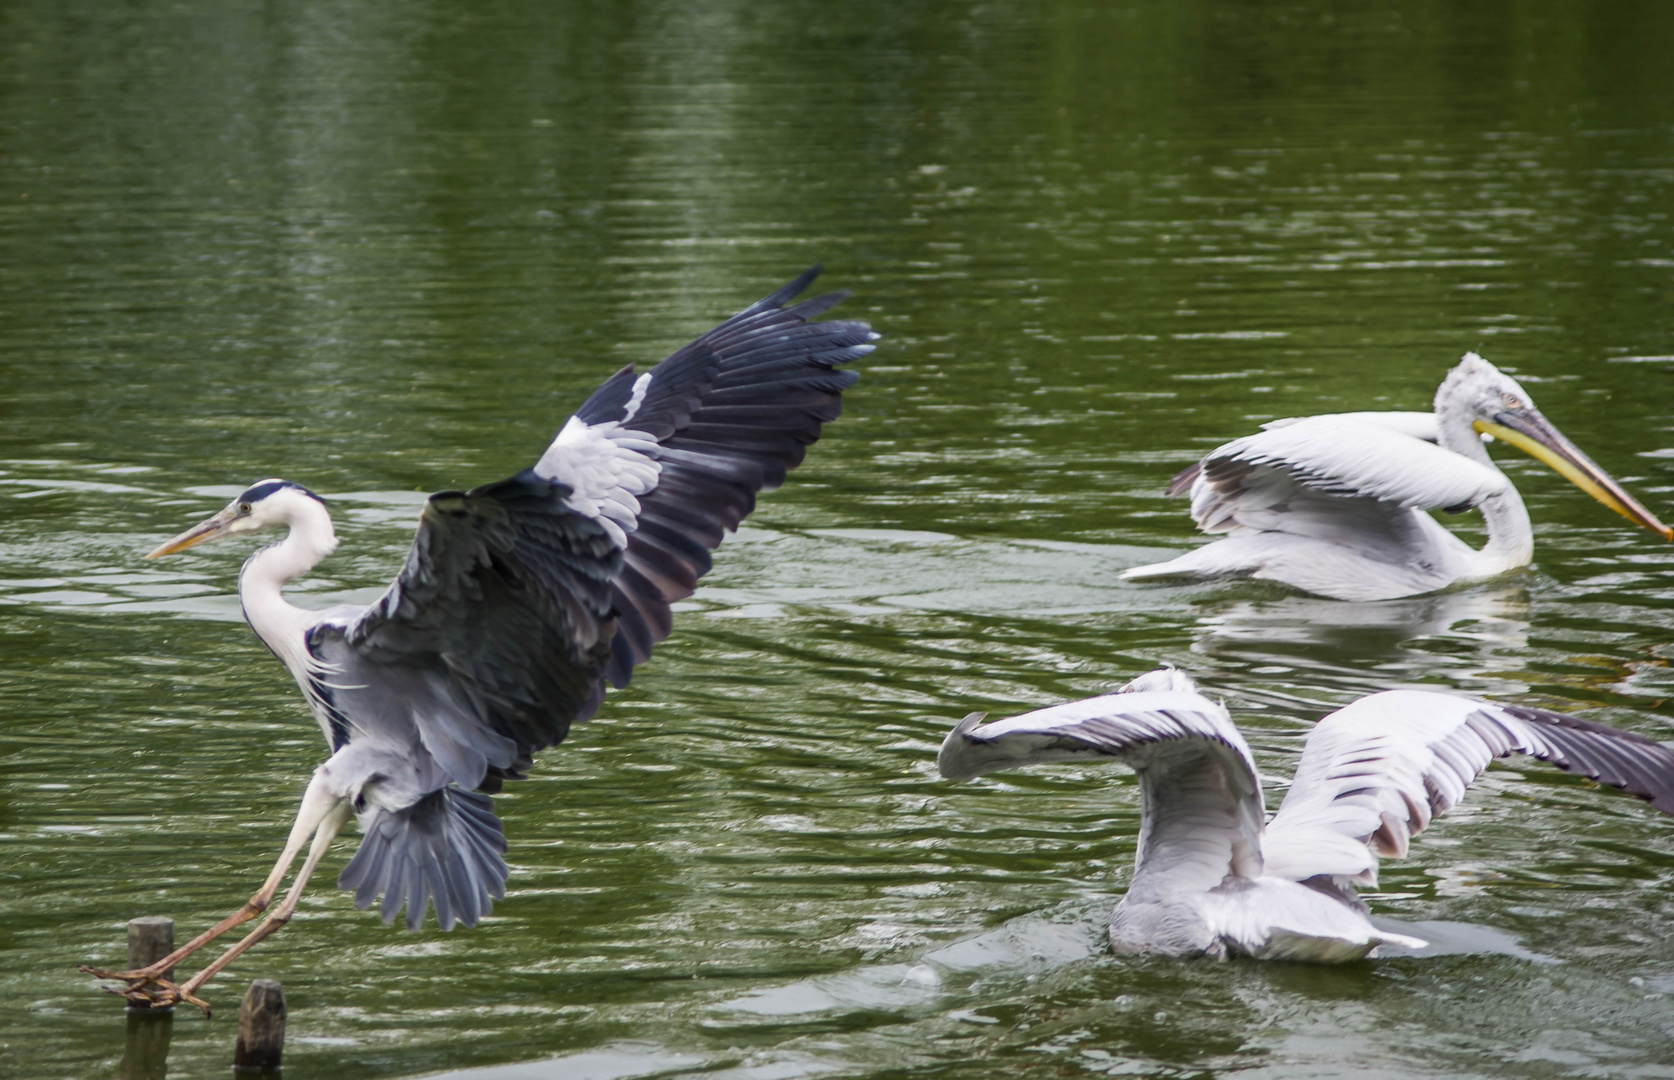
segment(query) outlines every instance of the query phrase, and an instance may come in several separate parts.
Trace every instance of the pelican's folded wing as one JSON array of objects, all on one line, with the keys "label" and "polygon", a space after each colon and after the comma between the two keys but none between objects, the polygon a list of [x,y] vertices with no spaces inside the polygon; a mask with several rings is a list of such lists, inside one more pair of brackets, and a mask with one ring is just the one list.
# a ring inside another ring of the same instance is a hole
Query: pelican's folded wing
[{"label": "pelican's folded wing", "polygon": [[1326,717],[1309,733],[1293,784],[1266,831],[1262,846],[1268,874],[1300,881],[1320,876],[1375,885],[1378,856],[1404,856],[1410,839],[1456,802],[1495,758],[1522,753],[1647,799],[1658,809],[1674,815],[1674,751],[1647,738],[1565,714],[1420,691],[1391,691],[1364,698]]},{"label": "pelican's folded wing", "polygon": [[1433,411],[1358,411],[1352,412],[1281,418],[1265,422],[1260,426],[1264,431],[1291,426],[1315,418],[1345,421],[1355,424],[1368,424],[1386,428],[1409,437],[1433,443],[1439,442],[1438,425]]},{"label": "pelican's folded wing", "polygon": [[[1361,501],[1364,513],[1381,519],[1398,510],[1466,509],[1508,485],[1502,473],[1392,426],[1367,421],[1348,413],[1305,418],[1229,442],[1205,457],[1191,477],[1192,515],[1204,532],[1223,533],[1242,528],[1321,535],[1321,518],[1335,519],[1335,527],[1365,532],[1379,523],[1352,521],[1351,502]],[[1178,490],[1188,474],[1182,473],[1171,490]]]},{"label": "pelican's folded wing", "polygon": [[1253,878],[1261,873],[1259,841],[1263,812],[1258,777],[1248,748],[1223,707],[1194,692],[1138,690],[1065,704],[980,726],[981,714],[966,717],[945,738],[937,760],[943,776],[956,780],[1035,763],[1075,760],[1113,760],[1129,765],[1140,775],[1145,813],[1138,863],[1129,894],[1140,899],[1177,888],[1209,890],[1230,874]]}]

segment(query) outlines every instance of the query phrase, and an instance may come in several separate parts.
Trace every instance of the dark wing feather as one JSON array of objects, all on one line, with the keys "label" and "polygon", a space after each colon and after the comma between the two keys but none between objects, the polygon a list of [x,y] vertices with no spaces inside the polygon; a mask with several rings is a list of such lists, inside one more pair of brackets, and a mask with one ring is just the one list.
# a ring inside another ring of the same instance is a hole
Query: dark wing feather
[{"label": "dark wing feather", "polygon": [[[315,654],[330,661],[333,635],[339,635],[366,665],[390,674],[389,683],[415,689],[440,672],[448,677],[450,723],[456,728],[474,723],[516,743],[516,761],[493,763],[487,776],[517,779],[532,753],[561,741],[572,722],[589,714],[598,701],[597,683],[616,629],[612,612],[611,581],[621,568],[622,554],[601,525],[566,508],[567,487],[526,470],[514,477],[465,492],[440,492],[426,503],[407,563],[386,594],[345,630],[325,624],[316,629]],[[433,693],[409,710],[422,739],[436,723]],[[451,777],[468,788],[480,785],[483,775]]]},{"label": "dark wing feather", "polygon": [[[536,468],[468,492],[440,492],[426,505],[413,548],[395,584],[350,627],[321,624],[310,647],[323,662],[345,666],[330,638],[336,635],[366,663],[350,665],[357,680],[394,688],[445,671],[451,685],[407,703],[421,737],[440,724],[424,715],[443,705],[469,714],[448,719],[450,745],[476,724],[484,746],[515,742],[516,762],[491,761],[484,775],[452,775],[466,788],[518,776],[533,752],[561,741],[570,724],[590,717],[602,697],[601,674],[620,685],[671,629],[670,603],[691,595],[722,538],[753,508],[756,491],[778,485],[841,407],[840,394],[857,377],[832,366],[870,351],[876,335],[860,322],[807,322],[845,297],[841,292],[785,307],[818,273],[817,267],[685,346],[642,377],[625,367],[591,395],[570,421],[603,431],[629,430],[626,445],[594,439],[592,455],[566,465],[563,435]],[[577,509],[574,486],[585,480],[637,508],[629,531]],[[610,489],[611,469],[631,458],[654,470],[654,487],[635,498]]]},{"label": "dark wing feather", "polygon": [[[316,634],[340,633],[366,660],[389,669],[446,670],[477,724],[517,744],[516,766],[490,765],[487,779],[516,778],[533,752],[561,741],[570,724],[590,717],[602,697],[601,673],[619,686],[671,630],[671,603],[691,595],[722,538],[753,508],[755,492],[778,485],[841,407],[840,394],[857,376],[832,366],[870,351],[876,335],[860,322],[807,322],[845,297],[839,292],[785,307],[818,273],[817,267],[675,352],[643,377],[625,367],[591,395],[570,421],[603,428],[625,425],[646,438],[634,445],[656,462],[655,487],[637,496],[637,518],[622,550],[612,539],[611,526],[567,503],[575,489],[540,467],[466,493],[442,492],[428,502],[408,561],[391,589],[346,631],[323,625]],[[469,788],[483,777],[453,776]]]},{"label": "dark wing feather", "polygon": [[[626,558],[612,590],[620,618],[607,678],[620,688],[670,630],[670,604],[691,595],[710,566],[709,552],[754,509],[756,492],[779,486],[841,409],[841,393],[859,377],[834,366],[870,353],[877,336],[862,322],[808,322],[846,298],[847,292],[830,293],[787,308],[782,306],[814,280],[821,268],[817,267],[676,352],[653,369],[644,400],[628,423],[658,440],[656,456],[661,471],[655,489],[640,496],[636,530],[628,534]],[[595,406],[596,395],[576,415],[587,422],[611,422],[621,417],[621,404]]]},{"label": "dark wing feather", "polygon": [[462,789],[497,790],[503,780],[521,778],[535,751],[554,745],[598,708],[607,676],[619,686],[671,630],[671,602],[691,595],[722,538],[753,508],[755,492],[778,485],[841,407],[840,394],[857,377],[832,366],[869,352],[875,335],[863,323],[807,321],[843,299],[840,293],[785,307],[818,273],[817,267],[638,376],[630,366],[615,374],[586,401],[536,466],[502,482],[430,498],[405,566],[387,592],[351,625],[326,620],[309,631],[308,647],[325,676],[316,681],[337,750],[358,740],[389,747],[399,760],[434,764],[413,783],[422,794],[403,810],[376,809],[368,819],[362,846],[341,880],[365,907],[381,892],[387,920],[405,903],[413,927],[433,899],[442,925],[475,921],[504,884],[503,839],[486,798]]}]

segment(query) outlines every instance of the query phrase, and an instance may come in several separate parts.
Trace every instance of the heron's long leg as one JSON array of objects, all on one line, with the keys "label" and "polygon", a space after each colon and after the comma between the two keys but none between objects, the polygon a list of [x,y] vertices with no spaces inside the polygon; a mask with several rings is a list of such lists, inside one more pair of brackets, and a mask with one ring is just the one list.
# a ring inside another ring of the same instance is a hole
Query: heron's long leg
[{"label": "heron's long leg", "polygon": [[284,849],[261,887],[239,910],[158,961],[145,967],[126,971],[110,971],[83,965],[77,970],[100,978],[121,979],[140,985],[162,981],[163,975],[182,960],[230,930],[259,916],[267,909],[297,855],[341,800],[326,789],[317,774],[308,787]]},{"label": "heron's long leg", "polygon": [[280,929],[288,922],[303,893],[312,874],[349,815],[351,804],[344,800],[336,803],[317,826],[308,855],[282,902],[260,925],[207,966],[185,982],[175,987],[173,992],[182,1000],[198,1005],[208,1015],[210,1006],[194,996],[194,992],[207,981],[256,944]]}]

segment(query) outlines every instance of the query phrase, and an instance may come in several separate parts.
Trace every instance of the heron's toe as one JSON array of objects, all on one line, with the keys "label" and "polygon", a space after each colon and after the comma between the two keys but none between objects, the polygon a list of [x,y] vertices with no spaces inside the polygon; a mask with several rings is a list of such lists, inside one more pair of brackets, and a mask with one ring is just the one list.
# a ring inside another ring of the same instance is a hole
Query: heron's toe
[{"label": "heron's toe", "polygon": [[154,967],[141,968],[119,971],[113,971],[94,967],[90,965],[78,965],[78,972],[99,978],[125,981],[135,985],[154,984],[163,984],[168,981],[161,977],[162,972]]}]

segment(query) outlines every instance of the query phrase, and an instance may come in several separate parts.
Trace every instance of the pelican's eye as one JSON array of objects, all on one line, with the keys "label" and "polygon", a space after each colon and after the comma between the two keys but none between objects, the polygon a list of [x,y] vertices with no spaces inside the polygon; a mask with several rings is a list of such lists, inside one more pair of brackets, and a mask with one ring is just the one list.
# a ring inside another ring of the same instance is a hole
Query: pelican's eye
[{"label": "pelican's eye", "polygon": [[1502,393],[1501,397],[1502,403],[1507,409],[1517,409],[1521,408],[1525,405],[1518,396],[1510,393]]},{"label": "pelican's eye", "polygon": [[238,509],[240,514],[249,515],[252,511],[252,505],[248,502],[241,502]]}]

